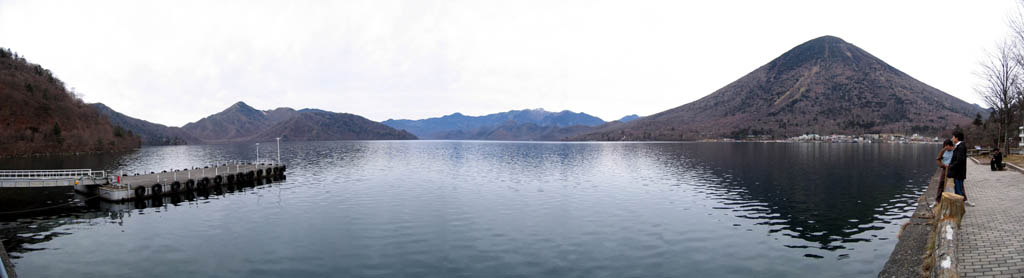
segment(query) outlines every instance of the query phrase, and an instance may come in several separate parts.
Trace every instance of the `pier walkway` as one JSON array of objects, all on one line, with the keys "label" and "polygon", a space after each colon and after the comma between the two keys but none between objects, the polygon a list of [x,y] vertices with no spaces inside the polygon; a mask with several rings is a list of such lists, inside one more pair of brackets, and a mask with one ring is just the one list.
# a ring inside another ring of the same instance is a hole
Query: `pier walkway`
[{"label": "pier walkway", "polygon": [[159,196],[223,186],[250,186],[284,179],[285,165],[272,162],[250,163],[225,163],[217,165],[159,172],[159,173],[113,176],[109,184],[101,185],[95,192],[100,198],[110,201],[122,201]]},{"label": "pier walkway", "polygon": [[224,187],[249,186],[259,185],[285,179],[286,166],[272,161],[255,161],[251,162],[236,161],[214,165],[147,173],[109,175],[109,172],[86,169],[46,170],[0,170],[0,197],[0,201],[7,203],[24,203],[31,204],[38,201],[24,196],[32,196],[51,191],[59,193],[72,190],[93,195],[106,201],[120,201],[137,200],[189,192],[202,191]]},{"label": "pier walkway", "polygon": [[1024,277],[1024,175],[1012,170],[994,172],[990,171],[989,166],[968,162],[967,167],[968,176],[965,182],[965,189],[968,200],[976,206],[967,208],[962,222],[957,251],[960,255],[958,259],[958,271],[962,277]]},{"label": "pier walkway", "polygon": [[106,183],[107,177],[105,171],[95,171],[88,169],[62,169],[60,170],[0,170],[0,188],[31,187],[66,186],[72,186],[82,184],[99,184]]}]

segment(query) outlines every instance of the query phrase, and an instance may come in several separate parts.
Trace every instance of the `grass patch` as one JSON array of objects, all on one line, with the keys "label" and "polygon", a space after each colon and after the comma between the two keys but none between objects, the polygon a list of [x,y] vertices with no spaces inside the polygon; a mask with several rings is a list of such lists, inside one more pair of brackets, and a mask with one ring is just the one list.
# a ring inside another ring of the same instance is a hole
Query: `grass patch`
[{"label": "grass patch", "polygon": [[1024,166],[1024,156],[1020,155],[1009,155],[1004,158],[1004,162],[1007,162],[1012,163],[1019,166]]}]

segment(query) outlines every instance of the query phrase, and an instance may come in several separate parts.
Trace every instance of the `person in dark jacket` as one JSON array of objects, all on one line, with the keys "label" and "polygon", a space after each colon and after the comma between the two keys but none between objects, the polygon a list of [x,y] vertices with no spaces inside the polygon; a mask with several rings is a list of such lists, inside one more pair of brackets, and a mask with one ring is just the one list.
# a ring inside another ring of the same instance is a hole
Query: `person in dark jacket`
[{"label": "person in dark jacket", "polygon": [[968,197],[967,198],[964,185],[964,181],[966,178],[966,163],[967,155],[966,146],[963,141],[964,135],[962,131],[956,130],[953,134],[952,140],[954,145],[953,155],[947,171],[947,177],[952,178],[954,182],[954,189],[955,193],[964,197],[965,204],[969,206],[973,206],[973,204],[967,201]]},{"label": "person in dark jacket", "polygon": [[1004,167],[1002,162],[1003,160],[1003,156],[1001,152],[1000,152],[998,148],[994,148],[992,153],[991,156],[990,164],[990,168],[992,171],[996,171],[1003,170]]}]

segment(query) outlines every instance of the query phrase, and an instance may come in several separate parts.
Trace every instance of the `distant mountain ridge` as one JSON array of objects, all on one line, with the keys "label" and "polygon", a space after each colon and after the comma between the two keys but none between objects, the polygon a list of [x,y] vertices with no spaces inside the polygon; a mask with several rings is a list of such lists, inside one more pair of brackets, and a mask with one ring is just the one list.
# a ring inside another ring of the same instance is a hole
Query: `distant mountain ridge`
[{"label": "distant mountain ridge", "polygon": [[[575,127],[592,127],[602,125],[606,122],[599,118],[585,113],[566,110],[558,112],[552,112],[541,109],[523,109],[491,114],[480,116],[467,116],[460,113],[455,113],[440,117],[417,120],[399,120],[389,119],[382,123],[391,127],[408,131],[423,139],[468,139],[491,140],[539,140],[545,132],[539,132],[537,128],[542,128],[546,130]],[[517,130],[524,133],[517,133],[512,130]],[[570,128],[576,130],[581,128]]]},{"label": "distant mountain ridge", "polygon": [[966,125],[977,113],[988,114],[975,105],[969,104],[917,80],[854,45],[834,36],[824,36],[803,43],[741,78],[698,100],[675,108],[618,125],[601,127],[582,135],[574,136],[571,140],[694,140],[710,138],[741,138],[749,136],[789,137],[807,133],[828,134],[903,133],[918,133],[931,136],[950,129],[957,124]]},{"label": "distant mountain ridge", "polygon": [[636,114],[632,114],[623,117],[618,120],[619,122],[623,122],[624,123],[628,122],[641,118],[641,117]]},{"label": "distant mountain ridge", "polygon": [[579,125],[566,127],[548,126],[543,126],[531,123],[518,123],[510,121],[498,126],[489,126],[467,131],[463,130],[454,130],[443,134],[435,139],[456,140],[491,140],[514,141],[558,141],[565,140],[577,135],[592,131],[595,127]]},{"label": "distant mountain ridge", "polygon": [[208,144],[218,144],[244,142],[269,141],[279,137],[293,141],[332,140],[404,140],[417,139],[410,133],[395,129],[353,114],[331,112],[317,109],[306,109],[296,110],[284,107],[270,110],[258,110],[240,101],[222,111],[181,127],[169,127],[126,116],[100,103],[92,104],[112,121],[141,136],[145,145]]}]

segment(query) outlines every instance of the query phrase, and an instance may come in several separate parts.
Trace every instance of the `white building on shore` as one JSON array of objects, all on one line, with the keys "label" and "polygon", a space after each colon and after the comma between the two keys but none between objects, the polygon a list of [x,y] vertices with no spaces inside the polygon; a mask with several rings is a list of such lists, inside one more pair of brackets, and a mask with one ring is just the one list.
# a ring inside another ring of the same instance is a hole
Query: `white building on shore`
[{"label": "white building on shore", "polygon": [[1019,135],[1020,139],[1019,143],[1018,144],[1019,150],[1022,155],[1024,155],[1024,126],[1020,126],[1022,127],[1019,127],[1020,133]]}]

